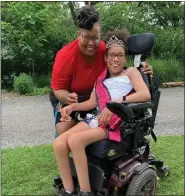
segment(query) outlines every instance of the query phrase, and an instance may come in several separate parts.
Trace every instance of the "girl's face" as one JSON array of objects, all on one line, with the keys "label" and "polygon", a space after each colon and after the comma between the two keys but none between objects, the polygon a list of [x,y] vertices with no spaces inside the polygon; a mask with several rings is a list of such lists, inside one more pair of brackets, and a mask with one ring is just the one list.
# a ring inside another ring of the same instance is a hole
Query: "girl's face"
[{"label": "girl's face", "polygon": [[110,47],[107,52],[107,55],[105,55],[105,60],[107,64],[108,69],[111,77],[119,76],[123,71],[124,64],[125,64],[127,59],[125,55],[125,49],[123,47],[117,46],[112,46],[114,47]]}]

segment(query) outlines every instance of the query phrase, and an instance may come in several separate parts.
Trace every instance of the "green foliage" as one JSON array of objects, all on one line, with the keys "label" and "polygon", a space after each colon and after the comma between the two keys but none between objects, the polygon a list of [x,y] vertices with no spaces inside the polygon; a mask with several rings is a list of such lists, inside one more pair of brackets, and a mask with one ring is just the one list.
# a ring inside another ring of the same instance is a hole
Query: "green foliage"
[{"label": "green foliage", "polygon": [[35,85],[40,88],[47,87],[45,86],[49,87],[51,82],[51,75],[42,75],[35,77],[34,80]]},{"label": "green foliage", "polygon": [[20,74],[20,76],[14,78],[13,86],[15,91],[20,93],[23,94],[31,93],[32,92],[34,88],[34,84],[32,79],[31,76],[28,75],[24,73]]},{"label": "green foliage", "polygon": [[[174,58],[164,59],[159,59],[152,58],[148,59],[148,63],[149,62],[153,69],[153,74],[155,78],[156,75],[160,75],[161,80],[161,84],[164,82],[175,82],[184,81],[184,65],[180,65],[182,64]],[[134,66],[133,65],[133,59],[129,58],[128,59],[126,63],[126,67]]]},{"label": "green foliage", "polygon": [[95,4],[100,14],[103,34],[107,31],[117,28],[127,28],[131,34],[136,34],[149,32],[153,32],[155,35],[155,44],[153,53],[156,58],[170,59],[173,55],[177,60],[182,60],[184,52],[184,31],[183,26],[184,22],[183,18],[184,12],[184,5],[180,2],[117,2],[105,3],[106,2]]},{"label": "green foliage", "polygon": [[32,74],[39,73],[47,73],[51,70],[56,52],[65,44],[71,41],[75,36],[75,28],[72,21],[70,14],[67,9],[61,9],[62,3],[58,2],[2,2],[2,23],[1,21],[2,29],[2,49],[3,53],[2,58],[2,75],[6,75],[15,72],[18,74],[21,72],[32,73]]},{"label": "green foliage", "polygon": [[161,83],[166,82],[171,82],[184,81],[184,68],[176,59],[172,58],[173,59],[162,60],[158,60],[156,59],[152,60],[151,58],[150,63],[152,65],[153,69],[154,76],[160,74],[161,78]]},{"label": "green foliage", "polygon": [[32,92],[25,94],[29,96],[39,95],[43,95],[51,93],[50,92],[50,88],[46,86],[46,87],[41,88],[35,87],[34,87]]},{"label": "green foliage", "polygon": [[[73,40],[76,36],[76,28],[71,13],[80,7],[76,2],[71,4],[67,2],[1,2],[1,28],[2,26],[1,37],[2,85],[6,86],[12,86],[12,74],[18,75],[23,72],[33,76],[51,73],[52,67],[54,63],[54,59],[57,52],[62,46]],[[109,30],[113,30],[115,28],[127,28],[131,34],[136,34],[149,32],[153,32],[155,35],[155,43],[153,51],[153,56],[158,59],[170,59],[172,56],[180,62],[183,62],[184,50],[184,31],[183,26],[184,22],[183,18],[184,10],[184,5],[180,2],[95,2],[95,6],[100,14],[102,29],[102,34]],[[45,84],[44,79],[39,79],[43,82],[38,81],[37,87],[44,87]],[[72,9],[69,5],[73,5]]]},{"label": "green foliage", "polygon": [[183,28],[179,27],[177,28],[168,28],[167,30],[161,29],[157,29],[157,28],[152,31],[155,35],[155,44],[153,50],[153,54],[157,57],[161,58],[162,59],[171,59],[172,57],[175,58],[180,61],[183,61],[184,55],[183,56],[184,50],[184,32]]}]

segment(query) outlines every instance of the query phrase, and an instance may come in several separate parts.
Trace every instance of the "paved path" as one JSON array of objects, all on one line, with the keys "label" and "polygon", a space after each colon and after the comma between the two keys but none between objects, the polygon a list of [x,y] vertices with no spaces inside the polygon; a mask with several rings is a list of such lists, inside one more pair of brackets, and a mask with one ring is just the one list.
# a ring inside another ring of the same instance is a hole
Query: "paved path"
[{"label": "paved path", "polygon": [[[48,95],[44,96],[23,97],[17,98],[6,98],[2,100],[2,148],[11,147],[29,145],[50,144],[53,140],[53,132],[54,132],[52,107],[51,107]],[[168,88],[166,89],[161,89],[161,93],[162,92],[158,111],[156,120],[155,133],[158,135],[184,135],[184,88]]]}]

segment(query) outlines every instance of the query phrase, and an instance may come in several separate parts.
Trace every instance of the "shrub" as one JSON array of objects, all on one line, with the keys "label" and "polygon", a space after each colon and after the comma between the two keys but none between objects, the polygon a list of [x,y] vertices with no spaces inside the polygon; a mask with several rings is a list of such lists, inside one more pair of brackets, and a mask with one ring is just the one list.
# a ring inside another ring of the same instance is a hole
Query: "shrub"
[{"label": "shrub", "polygon": [[170,58],[172,59],[162,60],[151,60],[147,61],[152,65],[153,69],[154,76],[158,74],[160,74],[161,78],[161,83],[166,82],[173,82],[184,81],[184,67],[179,63],[180,62],[174,59],[176,58]]},{"label": "shrub", "polygon": [[51,75],[43,75],[39,76],[38,75],[35,79],[34,77],[34,82],[37,87],[39,88],[43,88],[47,86],[50,86],[51,79]]},{"label": "shrub", "polygon": [[[183,64],[179,61],[176,60],[175,57],[170,58],[165,60],[163,59],[155,59],[153,58],[147,59],[148,63],[152,66],[153,69],[153,73],[154,77],[159,74],[161,79],[161,83],[166,82],[179,82],[184,81],[184,68]],[[126,67],[129,67],[133,65],[133,57],[129,57],[127,63],[126,62]]]},{"label": "shrub", "polygon": [[38,95],[43,95],[51,93],[50,92],[50,88],[48,87],[41,88],[35,87],[34,88],[32,92],[27,94],[27,95],[31,96]]},{"label": "shrub", "polygon": [[15,91],[20,93],[23,94],[31,93],[32,92],[34,88],[34,84],[32,79],[31,76],[28,75],[24,73],[21,73],[19,76],[14,78],[13,86]]}]

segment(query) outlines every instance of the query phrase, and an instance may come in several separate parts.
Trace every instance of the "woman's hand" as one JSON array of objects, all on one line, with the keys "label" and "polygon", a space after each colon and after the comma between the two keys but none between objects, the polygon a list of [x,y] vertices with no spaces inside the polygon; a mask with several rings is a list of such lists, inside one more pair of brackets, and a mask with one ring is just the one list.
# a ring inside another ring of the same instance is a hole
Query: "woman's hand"
[{"label": "woman's hand", "polygon": [[71,105],[69,105],[65,107],[60,109],[61,116],[62,116],[60,120],[65,122],[66,121],[70,121],[71,119],[70,114],[71,114],[73,110]]},{"label": "woman's hand", "polygon": [[100,125],[104,125],[109,124],[110,121],[112,117],[113,113],[109,110],[106,108],[105,108],[98,117],[98,122]]},{"label": "woman's hand", "polygon": [[148,74],[152,79],[153,71],[151,64],[150,66],[146,60],[143,67],[141,70],[146,74]]},{"label": "woman's hand", "polygon": [[68,96],[68,103],[69,105],[75,103],[79,102],[78,101],[78,96],[74,91],[72,94],[71,92]]}]

